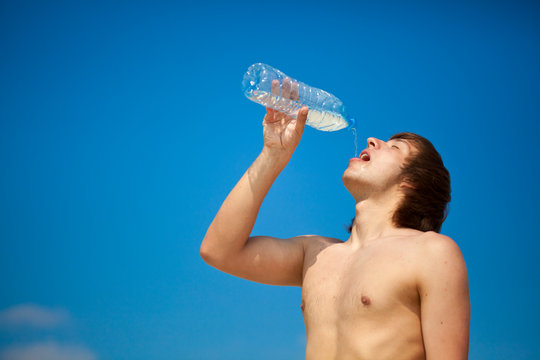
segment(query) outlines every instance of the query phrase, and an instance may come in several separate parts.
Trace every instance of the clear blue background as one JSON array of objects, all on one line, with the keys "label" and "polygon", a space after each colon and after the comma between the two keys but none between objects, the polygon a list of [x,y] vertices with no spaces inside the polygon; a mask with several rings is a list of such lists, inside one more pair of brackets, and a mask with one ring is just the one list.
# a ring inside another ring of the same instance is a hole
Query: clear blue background
[{"label": "clear blue background", "polygon": [[[441,153],[452,176],[453,197],[450,214],[442,230],[460,245],[469,268],[472,309],[470,359],[540,359],[539,215],[540,3],[530,1],[422,2],[276,1],[265,2],[83,1],[1,1],[0,14],[0,310],[24,302],[66,309],[77,322],[66,331],[0,331],[0,349],[48,338],[61,342],[83,344],[101,359],[302,359],[306,342],[300,308],[300,289],[265,286],[240,280],[214,270],[199,258],[199,245],[222,200],[261,150],[264,108],[244,98],[239,88],[243,73],[251,63],[266,62],[293,77],[338,95],[358,122],[359,147],[363,149],[368,135],[384,139],[399,131],[414,131],[430,139]],[[326,133],[307,128],[297,152],[266,198],[253,233],[283,237],[311,233],[347,239],[344,229],[354,214],[354,202],[341,183],[341,176],[354,152],[353,137],[349,131]]]}]

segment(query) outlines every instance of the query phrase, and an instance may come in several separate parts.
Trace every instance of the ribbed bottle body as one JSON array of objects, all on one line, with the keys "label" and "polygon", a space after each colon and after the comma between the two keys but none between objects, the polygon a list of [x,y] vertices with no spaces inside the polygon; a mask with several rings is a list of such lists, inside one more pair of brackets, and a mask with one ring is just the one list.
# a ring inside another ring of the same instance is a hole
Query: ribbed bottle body
[{"label": "ribbed bottle body", "polygon": [[[249,99],[266,107],[270,107],[286,114],[292,117],[296,117],[300,109],[304,106],[310,107],[306,124],[319,130],[326,131],[335,131],[354,125],[347,117],[344,105],[337,97],[323,90],[309,86],[286,75],[282,72],[266,64],[258,63],[250,66],[244,76],[242,83],[242,88],[245,96]],[[272,93],[272,80],[278,80],[280,85],[280,91],[285,78],[290,79],[295,89],[298,88],[298,100],[294,100],[283,97],[280,94]]]}]

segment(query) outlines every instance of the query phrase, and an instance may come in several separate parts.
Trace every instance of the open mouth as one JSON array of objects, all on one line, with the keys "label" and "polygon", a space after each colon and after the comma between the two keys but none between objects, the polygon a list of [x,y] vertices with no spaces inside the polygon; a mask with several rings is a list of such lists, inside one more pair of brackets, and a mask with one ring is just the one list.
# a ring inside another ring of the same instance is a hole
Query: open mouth
[{"label": "open mouth", "polygon": [[370,160],[370,156],[367,150],[368,149],[364,150],[363,150],[360,155],[360,159],[364,161],[368,161]]}]

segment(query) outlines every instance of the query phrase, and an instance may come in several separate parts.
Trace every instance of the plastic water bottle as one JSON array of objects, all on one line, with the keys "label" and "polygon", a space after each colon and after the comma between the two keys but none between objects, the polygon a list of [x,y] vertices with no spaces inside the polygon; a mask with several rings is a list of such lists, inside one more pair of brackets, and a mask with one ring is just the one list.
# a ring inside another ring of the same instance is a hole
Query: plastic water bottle
[{"label": "plastic water bottle", "polygon": [[[324,131],[334,131],[354,126],[354,120],[347,117],[344,105],[337,97],[323,90],[312,87],[289,77],[282,72],[268,65],[260,63],[257,63],[250,66],[244,76],[242,83],[242,88],[245,96],[249,99],[266,107],[272,108],[288,115],[292,117],[296,117],[300,109],[304,106],[309,107],[309,111],[306,124],[316,129]],[[287,78],[290,79],[293,89],[298,92],[298,100],[289,99],[281,96],[281,91],[283,84],[283,80]],[[279,80],[279,94],[272,93],[272,80]]]}]

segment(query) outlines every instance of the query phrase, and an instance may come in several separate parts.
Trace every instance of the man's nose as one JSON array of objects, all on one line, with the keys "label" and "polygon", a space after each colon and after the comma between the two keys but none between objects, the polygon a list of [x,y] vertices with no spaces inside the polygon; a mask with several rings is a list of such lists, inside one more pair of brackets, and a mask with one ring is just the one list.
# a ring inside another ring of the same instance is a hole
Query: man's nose
[{"label": "man's nose", "polygon": [[376,149],[380,148],[380,146],[381,140],[371,137],[367,139],[367,144],[369,149],[370,147]]}]

